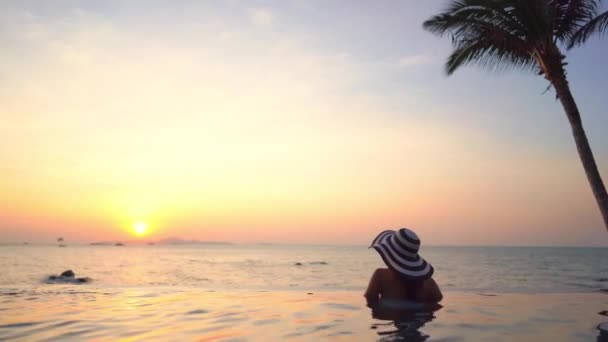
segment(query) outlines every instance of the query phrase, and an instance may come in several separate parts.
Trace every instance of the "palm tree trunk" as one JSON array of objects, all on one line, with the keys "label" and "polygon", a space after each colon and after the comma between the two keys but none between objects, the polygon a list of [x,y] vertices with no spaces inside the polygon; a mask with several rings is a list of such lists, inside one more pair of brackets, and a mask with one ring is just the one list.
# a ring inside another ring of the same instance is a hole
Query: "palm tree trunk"
[{"label": "palm tree trunk", "polygon": [[563,67],[560,71],[554,74],[551,81],[556,91],[558,97],[565,111],[571,126],[578,153],[594,195],[602,215],[606,229],[608,230],[608,195],[595,161],[592,151],[585,133],[579,111],[575,101],[570,91]]}]

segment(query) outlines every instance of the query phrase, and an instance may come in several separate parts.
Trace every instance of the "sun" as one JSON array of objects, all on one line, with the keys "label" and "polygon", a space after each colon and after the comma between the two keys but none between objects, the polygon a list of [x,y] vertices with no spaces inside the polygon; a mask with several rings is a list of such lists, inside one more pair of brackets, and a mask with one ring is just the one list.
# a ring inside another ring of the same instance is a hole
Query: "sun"
[{"label": "sun", "polygon": [[148,224],[142,221],[137,221],[133,226],[133,230],[136,235],[141,236],[145,235],[146,234],[148,230]]}]

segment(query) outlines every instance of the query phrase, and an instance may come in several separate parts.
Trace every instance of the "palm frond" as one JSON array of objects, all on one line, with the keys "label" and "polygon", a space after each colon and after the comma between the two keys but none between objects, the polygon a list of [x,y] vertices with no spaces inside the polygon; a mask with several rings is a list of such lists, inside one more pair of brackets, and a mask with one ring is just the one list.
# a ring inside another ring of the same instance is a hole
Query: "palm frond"
[{"label": "palm frond", "polygon": [[512,13],[516,8],[517,2],[523,0],[461,0],[452,2],[445,12],[435,16],[424,22],[424,28],[431,32],[439,35],[450,34],[454,47],[454,51],[448,59],[446,66],[447,73],[451,74],[462,65],[473,63],[489,67],[494,70],[510,67],[531,67],[535,65],[535,61],[532,55],[533,46],[526,40],[527,34],[526,27],[519,18]]},{"label": "palm frond", "polygon": [[442,13],[424,22],[423,27],[429,31],[440,36],[446,33],[459,34],[466,34],[467,27],[482,24],[496,26],[506,31],[516,35],[526,29],[517,19],[508,13],[506,4],[510,1],[500,0],[462,0],[460,1],[453,1],[449,7]]},{"label": "palm frond", "polygon": [[552,33],[552,27],[551,12],[548,0],[515,0],[512,4],[511,15],[518,18],[519,20],[525,28],[525,36],[526,40],[533,44],[550,40]]},{"label": "palm frond", "polygon": [[446,65],[446,71],[450,76],[461,66],[469,64],[476,64],[494,71],[510,68],[532,69],[536,67],[536,60],[517,42],[506,39],[502,39],[498,31],[496,36],[492,37],[485,33],[469,39],[458,41],[455,45],[455,49],[448,58]]},{"label": "palm frond", "polygon": [[600,0],[551,0],[550,3],[553,13],[552,17],[553,23],[553,34],[556,41],[567,42],[589,21],[596,17],[599,7]]},{"label": "palm frond", "polygon": [[587,41],[592,35],[597,34],[605,34],[608,29],[608,11],[603,13],[590,20],[584,25],[575,33],[572,36],[569,40],[568,46],[569,50],[575,46],[580,45]]}]

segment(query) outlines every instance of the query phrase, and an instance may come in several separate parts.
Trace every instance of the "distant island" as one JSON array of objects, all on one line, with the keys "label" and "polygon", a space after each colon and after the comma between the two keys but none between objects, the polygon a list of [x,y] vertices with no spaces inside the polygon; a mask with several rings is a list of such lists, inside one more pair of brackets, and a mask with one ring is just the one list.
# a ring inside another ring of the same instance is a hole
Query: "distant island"
[{"label": "distant island", "polygon": [[114,242],[109,242],[104,241],[100,242],[91,242],[90,245],[93,246],[110,246],[114,244]]},{"label": "distant island", "polygon": [[112,241],[104,241],[92,242],[88,245],[95,246],[113,246],[136,245],[147,245],[151,246],[156,245],[232,245],[233,243],[221,241],[210,241],[191,239],[185,239],[174,237],[170,237],[172,238],[167,238],[156,241],[141,241],[137,240],[124,242]]},{"label": "distant island", "polygon": [[210,241],[190,239],[184,239],[172,237],[173,238],[168,238],[157,241],[157,244],[172,245],[186,245],[195,244],[216,245],[232,245],[233,243],[221,241]]}]

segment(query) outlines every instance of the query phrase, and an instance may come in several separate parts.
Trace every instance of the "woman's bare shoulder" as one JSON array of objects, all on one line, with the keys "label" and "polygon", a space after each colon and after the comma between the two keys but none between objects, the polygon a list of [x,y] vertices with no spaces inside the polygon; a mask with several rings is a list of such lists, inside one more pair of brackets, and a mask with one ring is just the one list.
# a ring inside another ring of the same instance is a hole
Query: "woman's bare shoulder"
[{"label": "woman's bare shoulder", "polygon": [[432,277],[425,280],[424,280],[423,284],[423,288],[426,290],[438,290],[439,287],[435,280]]},{"label": "woman's bare shoulder", "polygon": [[425,294],[425,298],[426,297],[431,301],[438,302],[442,300],[443,296],[440,289],[435,280],[432,277],[425,280],[423,286]]},{"label": "woman's bare shoulder", "polygon": [[381,276],[386,274],[391,271],[387,268],[377,268],[374,272],[373,274],[376,275]]},{"label": "woman's bare shoulder", "polygon": [[425,285],[427,284],[430,285],[437,285],[436,280],[435,282],[434,278],[431,277],[429,278],[424,281]]}]

